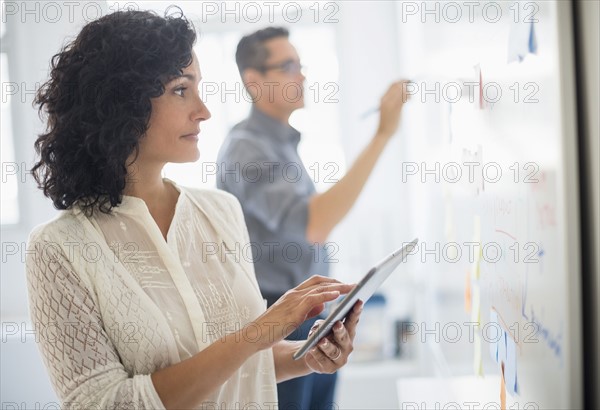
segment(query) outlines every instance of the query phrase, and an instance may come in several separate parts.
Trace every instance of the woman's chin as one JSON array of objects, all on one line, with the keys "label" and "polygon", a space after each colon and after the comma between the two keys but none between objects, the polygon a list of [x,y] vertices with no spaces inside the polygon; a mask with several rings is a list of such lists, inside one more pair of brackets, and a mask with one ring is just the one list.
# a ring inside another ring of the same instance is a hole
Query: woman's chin
[{"label": "woman's chin", "polygon": [[186,152],[176,158],[174,158],[167,162],[176,163],[187,163],[196,162],[200,157],[200,153],[198,149],[194,149],[196,150],[189,150],[189,152]]}]

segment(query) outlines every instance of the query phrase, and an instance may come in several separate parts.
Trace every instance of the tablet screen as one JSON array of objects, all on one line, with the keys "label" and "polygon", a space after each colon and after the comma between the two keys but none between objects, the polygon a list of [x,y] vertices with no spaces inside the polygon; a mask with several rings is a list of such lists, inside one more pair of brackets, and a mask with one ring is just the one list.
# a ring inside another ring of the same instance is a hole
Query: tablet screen
[{"label": "tablet screen", "polygon": [[419,239],[414,239],[413,241],[404,246],[381,261],[366,274],[352,291],[342,298],[342,300],[333,308],[331,312],[317,330],[313,333],[293,356],[296,361],[302,357],[324,337],[329,333],[336,322],[345,318],[345,317],[357,301],[361,301],[366,302],[397,267],[414,249]]}]

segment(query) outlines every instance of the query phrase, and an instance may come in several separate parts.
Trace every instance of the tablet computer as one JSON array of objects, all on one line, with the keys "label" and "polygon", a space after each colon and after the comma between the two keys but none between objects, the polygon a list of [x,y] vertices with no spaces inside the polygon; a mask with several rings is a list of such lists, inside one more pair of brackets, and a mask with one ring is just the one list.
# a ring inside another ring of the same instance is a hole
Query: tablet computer
[{"label": "tablet computer", "polygon": [[320,326],[305,342],[298,351],[294,353],[293,357],[296,361],[301,358],[324,337],[328,335],[335,323],[340,320],[344,319],[357,301],[366,302],[397,267],[414,249],[419,239],[414,240],[388,256],[381,261],[370,270],[360,281],[353,290],[349,293],[333,308],[331,312]]}]

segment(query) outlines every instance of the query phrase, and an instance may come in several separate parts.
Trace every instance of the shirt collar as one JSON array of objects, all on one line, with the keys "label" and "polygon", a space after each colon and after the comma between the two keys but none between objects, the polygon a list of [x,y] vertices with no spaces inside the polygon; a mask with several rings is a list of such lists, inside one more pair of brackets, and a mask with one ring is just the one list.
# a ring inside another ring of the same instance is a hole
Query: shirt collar
[{"label": "shirt collar", "polygon": [[[140,198],[133,196],[126,195],[122,195],[122,200],[120,204],[111,210],[119,212],[130,213],[149,212],[145,201]],[[171,184],[180,194],[178,198],[177,203],[178,204],[182,201],[185,194],[184,190],[180,187],[173,181],[167,178],[163,178],[163,182],[164,181]]]},{"label": "shirt collar", "polygon": [[251,108],[248,124],[260,131],[262,135],[265,135],[272,139],[292,144],[296,147],[300,140],[301,135],[300,132],[288,124],[285,124],[270,116],[257,108],[253,105]]}]

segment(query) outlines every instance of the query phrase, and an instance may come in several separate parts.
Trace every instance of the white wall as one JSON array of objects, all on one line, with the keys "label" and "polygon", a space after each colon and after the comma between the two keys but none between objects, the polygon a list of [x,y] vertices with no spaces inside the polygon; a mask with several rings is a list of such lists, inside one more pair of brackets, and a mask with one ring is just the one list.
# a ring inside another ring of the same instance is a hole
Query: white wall
[{"label": "white wall", "polygon": [[[32,166],[34,159],[33,145],[39,133],[45,128],[32,104],[35,90],[48,78],[50,58],[67,42],[68,37],[75,36],[86,22],[109,12],[104,1],[76,2],[68,6],[61,2],[51,2],[56,7],[46,7],[44,2],[23,3],[19,2],[7,2],[4,6],[7,11],[6,16],[7,37],[3,46],[7,48],[9,65],[10,82],[18,87],[17,95],[13,95],[12,118],[16,161],[19,167],[19,202],[21,218],[17,225],[2,225],[3,258],[2,263],[2,302],[0,312],[3,320],[23,318],[26,314],[24,266],[24,252],[23,245],[33,227],[51,218],[57,212],[36,186],[34,179],[27,172]],[[19,252],[14,255],[4,253],[8,243],[18,244]]]},{"label": "white wall", "polygon": [[[2,262],[0,290],[1,294],[0,316],[2,321],[1,347],[2,351],[2,382],[1,386],[2,408],[9,408],[9,403],[18,403],[21,408],[33,408],[40,402],[39,409],[56,402],[56,397],[51,388],[32,334],[27,332],[32,326],[28,324],[27,297],[24,269],[25,244],[29,233],[33,227],[53,217],[57,212],[37,188],[33,179],[27,172],[31,168],[34,158],[33,145],[38,133],[44,129],[36,111],[32,106],[35,91],[47,79],[50,59],[57,52],[70,36],[75,36],[85,23],[109,12],[104,1],[54,2],[4,2],[7,33],[2,46],[8,54],[10,81],[18,87],[17,93],[12,96],[12,117],[15,155],[20,177],[19,192],[20,222],[15,225],[2,225]],[[7,89],[3,83],[3,93]],[[17,252],[12,254],[16,246]]]}]

